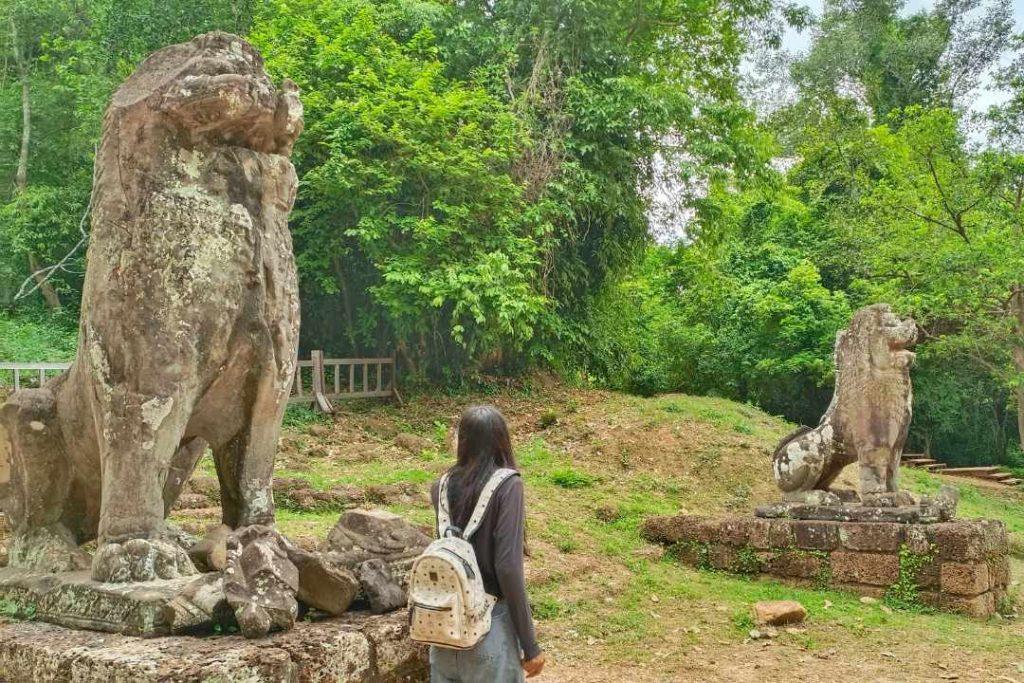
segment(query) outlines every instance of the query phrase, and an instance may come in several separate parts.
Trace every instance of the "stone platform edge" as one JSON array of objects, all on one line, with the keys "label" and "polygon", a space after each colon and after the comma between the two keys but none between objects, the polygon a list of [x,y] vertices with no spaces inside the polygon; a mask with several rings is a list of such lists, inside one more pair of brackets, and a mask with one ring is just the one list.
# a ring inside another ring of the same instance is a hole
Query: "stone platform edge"
[{"label": "stone platform edge", "polygon": [[814,587],[847,590],[878,598],[890,591],[914,591],[920,604],[942,610],[982,618],[995,614],[1009,583],[1008,539],[1004,524],[996,520],[964,520],[927,524],[845,522],[747,517],[712,518],[686,515],[647,518],[641,530],[645,539],[668,546],[679,561],[692,566],[752,575],[763,574]]},{"label": "stone platform edge", "polygon": [[0,625],[0,680],[13,682],[140,683],[230,682],[273,683],[300,681],[327,681],[349,683],[402,683],[427,680],[427,650],[408,639],[407,612],[403,610],[377,617],[361,612],[321,621],[297,623],[293,630],[250,641],[236,635],[203,638],[180,636],[141,638],[71,629],[41,622],[11,622]]}]

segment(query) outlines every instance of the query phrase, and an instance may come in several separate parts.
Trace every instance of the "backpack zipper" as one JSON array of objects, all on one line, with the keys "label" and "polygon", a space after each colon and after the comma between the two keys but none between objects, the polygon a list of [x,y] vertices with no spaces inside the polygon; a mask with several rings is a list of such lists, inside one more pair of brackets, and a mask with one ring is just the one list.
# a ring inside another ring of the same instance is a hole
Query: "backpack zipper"
[{"label": "backpack zipper", "polygon": [[413,602],[413,609],[417,608],[424,609],[430,611],[443,612],[448,611],[452,611],[452,606],[433,606],[418,602]]},{"label": "backpack zipper", "polygon": [[459,560],[463,566],[467,577],[471,580],[475,579],[475,574],[469,562],[453,550],[446,548],[439,548],[439,550],[452,556]]}]

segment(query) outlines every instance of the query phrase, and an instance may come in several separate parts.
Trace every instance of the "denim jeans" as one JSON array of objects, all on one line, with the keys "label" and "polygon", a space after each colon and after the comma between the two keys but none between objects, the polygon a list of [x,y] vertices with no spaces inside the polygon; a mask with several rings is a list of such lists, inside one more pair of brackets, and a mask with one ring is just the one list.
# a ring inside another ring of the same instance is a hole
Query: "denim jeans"
[{"label": "denim jeans", "polygon": [[493,606],[491,628],[487,635],[470,650],[459,650],[430,646],[430,683],[519,683],[524,680],[524,672],[521,665],[521,652],[506,603],[502,601]]}]

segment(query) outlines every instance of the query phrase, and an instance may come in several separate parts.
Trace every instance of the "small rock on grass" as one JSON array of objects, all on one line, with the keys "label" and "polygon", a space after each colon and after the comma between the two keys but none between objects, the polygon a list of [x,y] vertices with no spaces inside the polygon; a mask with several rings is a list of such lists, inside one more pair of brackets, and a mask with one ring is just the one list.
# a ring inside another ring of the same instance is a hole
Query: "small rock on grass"
[{"label": "small rock on grass", "polygon": [[777,630],[771,627],[768,627],[760,629],[753,629],[749,631],[748,635],[751,640],[765,640],[775,638],[778,634]]},{"label": "small rock on grass", "polygon": [[875,598],[867,596],[860,597],[860,602],[863,604],[875,604],[879,601]]},{"label": "small rock on grass", "polygon": [[756,603],[753,608],[756,623],[760,625],[782,625],[800,623],[807,617],[807,609],[798,602],[790,600],[782,601],[764,601]]}]

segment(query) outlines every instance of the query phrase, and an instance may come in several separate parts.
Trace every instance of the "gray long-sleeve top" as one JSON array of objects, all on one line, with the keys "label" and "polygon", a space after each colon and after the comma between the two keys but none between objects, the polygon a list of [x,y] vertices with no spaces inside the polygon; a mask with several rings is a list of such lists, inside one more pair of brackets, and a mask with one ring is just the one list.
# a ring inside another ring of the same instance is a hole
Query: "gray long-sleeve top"
[{"label": "gray long-sleeve top", "polygon": [[[524,498],[524,487],[520,476],[512,476],[500,485],[491,499],[486,512],[477,531],[470,540],[475,552],[485,589],[488,593],[506,601],[519,643],[527,660],[537,657],[541,651],[536,639],[535,629],[526,590],[524,571],[525,509]],[[438,507],[439,482],[435,482],[430,492],[436,515]],[[455,492],[450,489],[449,496]]]}]

